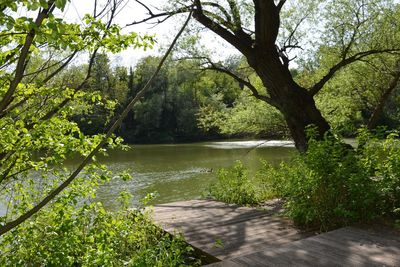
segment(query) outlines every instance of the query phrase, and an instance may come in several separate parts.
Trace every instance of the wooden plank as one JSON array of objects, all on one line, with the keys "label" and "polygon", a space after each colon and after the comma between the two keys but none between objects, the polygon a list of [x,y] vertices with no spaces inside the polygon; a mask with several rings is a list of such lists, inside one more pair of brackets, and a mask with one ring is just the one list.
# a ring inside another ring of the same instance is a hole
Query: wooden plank
[{"label": "wooden plank", "polygon": [[[347,266],[361,266],[365,263],[365,259],[363,256],[356,254],[349,254],[344,248],[340,249],[333,247],[329,244],[322,242],[317,242],[323,239],[321,238],[317,240],[307,239],[303,240],[293,245],[295,246],[290,246],[291,249],[307,247],[307,250],[313,255],[318,255],[318,259],[324,259],[330,262],[330,265]],[[372,262],[370,262],[371,266],[377,266]],[[320,265],[323,262],[317,261]]]},{"label": "wooden plank", "polygon": [[376,231],[372,229],[368,230],[366,229],[362,229],[354,227],[347,227],[334,231],[335,232],[339,232],[339,231],[349,237],[353,236],[353,235],[365,237],[367,240],[371,238],[376,242],[383,244],[381,245],[386,245],[390,246],[393,245],[398,246],[400,243],[400,233],[396,233],[387,231],[385,231],[382,229],[377,229]]},{"label": "wooden plank", "polygon": [[[222,259],[229,257],[237,256],[259,250],[269,245],[281,244],[297,240],[302,237],[299,233],[288,220],[272,215],[274,212],[273,204],[263,210],[246,207],[240,207],[236,205],[229,205],[214,201],[197,201],[180,202],[158,205],[154,209],[154,219],[167,231],[173,233],[180,232],[184,235],[187,242],[198,248]],[[218,241],[223,241],[223,246],[219,247]]]},{"label": "wooden plank", "polygon": [[[288,231],[278,233],[269,231],[263,233],[255,234],[247,234],[240,237],[236,237],[234,236],[230,238],[225,236],[219,235],[210,235],[210,237],[214,236],[223,243],[223,248],[228,249],[232,249],[235,247],[242,247],[247,244],[256,244],[260,242],[279,240],[286,237],[291,237],[298,236],[299,232],[295,230],[286,230]],[[204,238],[200,240],[195,239],[197,238],[192,238],[193,244],[200,245],[205,245],[211,243],[206,239]],[[290,240],[294,240],[292,237]]]},{"label": "wooden plank", "polygon": [[173,210],[182,210],[189,209],[194,208],[192,209],[198,208],[196,209],[207,208],[222,208],[227,209],[252,210],[257,210],[255,209],[250,207],[240,206],[233,204],[227,204],[225,203],[212,200],[194,200],[190,201],[184,201],[169,203],[162,204],[158,204],[153,208],[156,209],[160,208],[159,212],[161,213],[166,212]]},{"label": "wooden plank", "polygon": [[[270,214],[265,211],[253,209],[243,208],[237,208],[229,206],[216,206],[212,205],[214,206],[190,207],[188,206],[175,208],[171,207],[166,208],[158,206],[154,207],[154,217],[161,220],[176,217],[173,219],[181,220],[187,218],[204,218],[205,215],[214,216],[219,216],[226,219],[239,215],[246,215],[251,216],[253,215]],[[182,218],[181,215],[185,215],[187,217]]]},{"label": "wooden plank", "polygon": [[[375,266],[400,266],[400,255],[398,251],[400,244],[389,241],[390,246],[394,246],[389,250],[385,247],[374,246],[374,244],[361,244],[356,240],[361,240],[365,239],[372,240],[376,237],[382,242],[387,240],[380,236],[355,228],[355,231],[351,228],[345,228],[294,242],[280,247],[271,247],[262,251],[231,259],[230,262],[240,263],[243,266],[256,266],[264,261],[265,266],[274,266],[278,265],[283,266]],[[349,235],[352,242],[347,242],[348,238]]]},{"label": "wooden plank", "polygon": [[[251,256],[245,256],[230,260],[234,262],[239,262],[243,263],[243,266],[252,266],[260,264],[263,266],[315,266],[316,259],[312,257],[304,250],[293,251],[293,250],[286,248],[276,249],[272,248],[271,250],[264,251],[251,254]],[[290,253],[295,254],[290,256]]]},{"label": "wooden plank", "polygon": [[327,233],[320,237],[324,239],[335,243],[338,248],[343,247],[350,247],[354,250],[367,251],[370,253],[388,254],[388,258],[391,255],[400,255],[400,242],[392,239],[387,238],[380,236],[373,232],[368,232],[360,229],[354,228],[343,228],[338,230]]},{"label": "wooden plank", "polygon": [[[365,262],[366,258],[370,264],[375,263],[379,265],[383,264],[391,266],[396,264],[400,264],[400,242],[394,242],[390,240],[382,239],[382,237],[375,236],[370,233],[353,228],[354,229],[344,229],[344,228],[320,236],[317,238],[313,238],[304,241],[315,241],[320,244],[324,244],[331,247],[333,250],[343,258],[352,258],[352,256],[361,255],[362,262]],[[379,239],[379,242],[374,240]]]},{"label": "wooden plank", "polygon": [[160,217],[164,216],[168,216],[169,212],[187,212],[187,210],[191,210],[193,212],[200,211],[200,212],[208,210],[217,214],[224,213],[224,214],[237,211],[241,213],[246,211],[251,212],[261,212],[265,213],[267,211],[274,213],[281,209],[279,201],[276,203],[272,202],[265,206],[261,208],[256,208],[234,205],[236,204],[228,204],[216,201],[210,200],[197,200],[191,201],[178,202],[163,204],[156,205],[153,209],[157,212],[156,216]]},{"label": "wooden plank", "polygon": [[205,250],[214,255],[218,258],[222,259],[238,257],[238,256],[250,254],[255,252],[263,250],[269,247],[273,247],[280,246],[293,242],[302,238],[304,238],[304,236],[297,234],[295,234],[290,236],[286,236],[282,238],[276,239],[269,239],[267,236],[265,239],[258,241],[253,241],[242,244],[238,243],[228,247],[216,248],[210,248],[212,249],[205,248]]},{"label": "wooden plank", "polygon": [[[249,208],[237,207],[233,210],[229,209],[233,206],[226,206],[226,205],[221,208],[216,209],[212,208],[206,208],[196,212],[189,212],[188,210],[181,212],[171,212],[163,216],[157,214],[158,209],[162,209],[162,207],[156,207],[154,217],[155,221],[159,222],[163,228],[170,231],[179,228],[188,235],[191,228],[195,231],[199,229],[209,229],[217,227],[221,228],[227,225],[236,224],[247,221],[253,221],[253,219],[259,219],[265,222],[266,219],[270,219],[274,220],[267,211],[261,211]],[[279,219],[275,219],[275,221],[284,221],[284,219],[280,218]],[[196,224],[196,228],[192,227]],[[222,209],[224,212],[220,213]]]},{"label": "wooden plank", "polygon": [[[269,215],[261,213],[244,213],[246,214],[235,213],[231,212],[234,214],[228,214],[224,216],[216,216],[212,214],[208,213],[203,213],[202,216],[194,217],[190,216],[186,216],[185,213],[175,214],[169,218],[160,218],[154,215],[154,221],[162,223],[165,225],[178,226],[190,226],[196,224],[197,228],[195,229],[202,228],[211,228],[217,226],[222,226],[229,225],[261,218],[261,220],[266,220],[262,217],[268,217],[265,219],[270,219]],[[283,221],[283,219],[280,220]]]},{"label": "wooden plank", "polygon": [[241,221],[231,221],[230,223],[220,222],[222,223],[208,224],[205,225],[196,223],[196,228],[194,228],[192,223],[184,224],[164,224],[166,229],[180,229],[184,232],[186,237],[189,238],[194,235],[198,235],[199,233],[212,234],[219,234],[227,236],[240,234],[238,233],[242,232],[251,233],[259,230],[264,231],[274,231],[278,232],[287,229],[294,229],[291,225],[282,220],[283,219],[276,218],[272,220],[267,217],[262,217],[255,220]]},{"label": "wooden plank", "polygon": [[242,231],[237,230],[232,227],[214,228],[206,232],[202,231],[196,231],[189,234],[185,233],[185,238],[190,239],[196,239],[200,244],[203,240],[207,240],[210,236],[214,236],[220,239],[233,241],[241,239],[250,240],[254,237],[261,238],[265,236],[274,237],[281,237],[281,236],[299,232],[299,230],[288,227],[277,222],[272,224],[257,225],[255,226],[246,224],[239,228],[249,228]]},{"label": "wooden plank", "polygon": [[[264,264],[261,266],[363,266],[364,261],[340,261],[339,257],[334,258],[328,257],[323,254],[315,254],[315,248],[311,249],[307,246],[300,244],[294,245],[292,244],[287,246],[281,247],[254,253],[234,259],[230,259],[231,262],[240,263],[244,266],[256,266],[259,264]],[[369,266],[377,266],[372,264]],[[297,243],[302,241],[298,241]]]},{"label": "wooden plank", "polygon": [[205,266],[220,267],[243,267],[243,265],[230,261],[223,261],[219,262],[207,265]]}]

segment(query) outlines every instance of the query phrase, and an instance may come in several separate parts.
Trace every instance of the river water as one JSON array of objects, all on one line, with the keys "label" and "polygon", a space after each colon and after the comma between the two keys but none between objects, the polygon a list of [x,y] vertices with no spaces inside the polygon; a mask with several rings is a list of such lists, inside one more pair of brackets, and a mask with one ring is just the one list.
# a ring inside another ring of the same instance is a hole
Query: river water
[{"label": "river water", "polygon": [[[108,157],[100,157],[99,161],[105,165],[116,174],[121,171],[127,171],[133,176],[132,180],[125,182],[120,179],[115,179],[99,188],[97,196],[107,209],[113,210],[117,209],[119,193],[124,189],[133,195],[131,202],[132,207],[138,204],[141,199],[150,193],[155,193],[156,197],[149,204],[155,204],[200,198],[209,184],[217,180],[216,174],[218,169],[231,167],[239,159],[248,169],[251,176],[262,165],[261,160],[265,160],[273,164],[278,164],[283,160],[289,159],[295,152],[293,143],[289,141],[267,141],[259,140],[254,141],[207,142],[183,144],[155,145],[134,145],[127,151],[110,151]],[[65,162],[65,167],[72,170],[77,167],[80,162],[76,159]],[[6,203],[0,203],[0,217],[6,213]]]},{"label": "river water", "polygon": [[101,187],[98,193],[98,198],[108,208],[113,209],[117,204],[118,193],[123,189],[133,194],[132,205],[134,205],[148,193],[156,193],[156,197],[152,202],[152,204],[199,198],[210,183],[216,180],[217,169],[230,167],[238,160],[242,161],[245,166],[249,168],[250,172],[255,172],[261,165],[260,159],[276,164],[292,156],[295,150],[292,141],[258,141],[208,142],[184,144],[158,145],[133,145],[129,151],[113,151],[109,153],[109,157],[100,160],[116,172],[126,170],[134,177],[131,181],[124,182],[119,179]]}]

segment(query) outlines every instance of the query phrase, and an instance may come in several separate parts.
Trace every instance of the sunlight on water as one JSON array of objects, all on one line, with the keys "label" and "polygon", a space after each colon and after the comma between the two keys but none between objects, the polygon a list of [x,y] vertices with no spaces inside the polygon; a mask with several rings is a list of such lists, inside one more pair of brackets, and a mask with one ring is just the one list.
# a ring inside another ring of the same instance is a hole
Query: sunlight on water
[{"label": "sunlight on water", "polygon": [[257,141],[245,141],[223,142],[214,142],[206,146],[214,148],[224,149],[245,148],[251,148],[272,147],[289,147],[294,148],[294,142],[292,141],[286,141],[266,140],[261,140]]}]

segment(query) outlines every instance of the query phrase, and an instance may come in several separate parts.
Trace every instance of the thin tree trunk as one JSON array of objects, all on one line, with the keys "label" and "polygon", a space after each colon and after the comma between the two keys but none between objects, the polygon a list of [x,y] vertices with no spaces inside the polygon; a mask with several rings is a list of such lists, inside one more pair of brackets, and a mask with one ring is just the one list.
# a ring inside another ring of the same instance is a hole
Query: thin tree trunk
[{"label": "thin tree trunk", "polygon": [[398,68],[395,74],[388,87],[382,95],[370,118],[366,127],[370,130],[374,129],[377,126],[378,122],[382,115],[385,106],[389,98],[395,89],[396,89],[400,79],[400,60],[397,65],[398,67],[396,68]]}]

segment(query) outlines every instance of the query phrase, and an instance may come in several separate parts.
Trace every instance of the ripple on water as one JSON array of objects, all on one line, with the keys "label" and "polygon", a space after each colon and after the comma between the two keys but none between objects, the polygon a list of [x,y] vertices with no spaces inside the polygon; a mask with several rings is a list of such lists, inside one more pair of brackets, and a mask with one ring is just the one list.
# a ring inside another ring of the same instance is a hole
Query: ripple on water
[{"label": "ripple on water", "polygon": [[215,142],[205,145],[205,146],[218,149],[232,149],[243,148],[274,147],[290,147],[290,148],[294,147],[294,143],[293,141],[285,140],[259,140],[255,141],[244,141],[222,142]]}]

